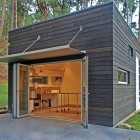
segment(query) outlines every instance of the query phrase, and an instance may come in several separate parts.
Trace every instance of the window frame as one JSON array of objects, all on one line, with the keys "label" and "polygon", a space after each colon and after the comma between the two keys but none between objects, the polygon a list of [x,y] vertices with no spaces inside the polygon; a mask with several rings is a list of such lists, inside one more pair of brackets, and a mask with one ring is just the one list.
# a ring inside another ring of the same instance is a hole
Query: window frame
[{"label": "window frame", "polygon": [[126,73],[126,82],[120,81],[119,80],[118,78],[117,81],[118,79],[118,84],[127,85],[129,84],[129,72],[126,70],[124,70],[120,68],[119,67],[117,72],[119,73],[119,71]]},{"label": "window frame", "polygon": [[133,48],[129,45],[128,46],[128,53],[132,58],[134,56],[134,52]]}]

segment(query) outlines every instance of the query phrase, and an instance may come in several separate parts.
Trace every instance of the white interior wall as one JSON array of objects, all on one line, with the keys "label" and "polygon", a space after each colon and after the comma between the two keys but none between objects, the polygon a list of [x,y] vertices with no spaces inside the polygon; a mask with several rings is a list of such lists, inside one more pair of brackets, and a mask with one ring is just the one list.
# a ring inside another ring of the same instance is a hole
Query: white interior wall
[{"label": "white interior wall", "polygon": [[[70,62],[66,63],[63,63],[63,70],[55,70],[51,69],[51,65],[48,66],[50,67],[49,71],[44,65],[44,69],[43,67],[35,66],[36,72],[39,76],[48,76],[48,84],[38,84],[38,87],[57,87],[53,85],[51,79],[52,76],[59,76],[63,78],[62,82],[60,86],[61,93],[72,93],[74,94],[69,94],[69,104],[73,104],[77,105],[77,102],[79,106],[81,103],[81,62]],[[62,106],[64,103],[64,95],[59,95],[58,98],[58,104],[61,105],[61,96],[62,98]],[[65,97],[65,104],[68,104],[68,94],[66,94]],[[30,76],[30,87],[34,87],[36,85],[32,84],[32,80]],[[52,103],[54,107],[56,105],[53,100]],[[56,63],[57,67],[59,66],[59,63]],[[43,72],[40,72],[40,70],[43,70]],[[62,68],[62,64],[61,62],[61,66]],[[56,65],[54,64],[53,64],[52,65]]]},{"label": "white interior wall", "polygon": [[[69,100],[70,102],[68,103],[73,104],[77,104],[77,99],[78,101],[79,106],[81,103],[81,94],[77,94],[80,93],[81,93],[81,62],[71,62],[73,63],[68,63],[68,65],[66,66],[63,78],[63,81],[61,87],[61,92],[64,93],[76,93],[74,94],[69,94]],[[65,96],[66,98],[66,102],[68,97],[66,96]]]},{"label": "white interior wall", "polygon": [[[51,77],[54,76],[63,77],[64,73],[64,70],[48,70],[44,68],[43,69],[40,67],[41,68],[37,67],[35,68],[38,75],[39,76],[48,76],[48,83],[46,84],[38,84],[38,87],[53,87],[54,86],[51,81]],[[29,81],[30,87],[34,87],[36,85],[32,84],[32,78],[31,76],[29,80],[30,82]],[[43,70],[43,72],[40,72],[40,70]]]}]

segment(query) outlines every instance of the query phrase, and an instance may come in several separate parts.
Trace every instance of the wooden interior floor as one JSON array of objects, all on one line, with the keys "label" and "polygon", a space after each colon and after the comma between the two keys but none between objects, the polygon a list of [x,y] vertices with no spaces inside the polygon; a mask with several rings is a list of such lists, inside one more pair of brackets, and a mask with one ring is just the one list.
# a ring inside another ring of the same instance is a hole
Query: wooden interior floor
[{"label": "wooden interior floor", "polygon": [[32,112],[30,112],[30,115],[40,116],[45,117],[49,117],[62,119],[73,120],[79,121],[78,120],[80,121],[81,119],[81,112],[80,114],[81,110],[79,108],[78,110],[78,115],[77,113],[77,109],[75,108],[70,108],[70,110],[66,109],[66,110],[65,112],[61,112],[61,109],[58,109],[58,112],[56,112],[56,108],[42,108],[44,109],[39,109]]}]

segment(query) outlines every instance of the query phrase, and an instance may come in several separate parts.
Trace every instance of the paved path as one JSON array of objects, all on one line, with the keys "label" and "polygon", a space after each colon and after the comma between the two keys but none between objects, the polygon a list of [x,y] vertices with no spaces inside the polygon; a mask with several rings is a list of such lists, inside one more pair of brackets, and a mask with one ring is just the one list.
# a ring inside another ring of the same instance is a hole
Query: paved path
[{"label": "paved path", "polygon": [[6,114],[4,115],[0,115],[0,140],[130,140],[128,139],[135,140],[140,140],[140,132],[138,131],[127,130],[123,129],[107,127],[94,125],[89,125],[88,129],[83,128],[83,126],[78,123],[64,121],[44,118],[31,117],[27,117],[20,119],[13,119],[10,114]]}]

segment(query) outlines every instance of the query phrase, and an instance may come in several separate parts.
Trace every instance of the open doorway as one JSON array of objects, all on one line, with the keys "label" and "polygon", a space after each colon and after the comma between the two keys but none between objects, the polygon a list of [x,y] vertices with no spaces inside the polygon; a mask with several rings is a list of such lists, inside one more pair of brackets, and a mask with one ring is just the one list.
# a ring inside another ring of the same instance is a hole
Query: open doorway
[{"label": "open doorway", "polygon": [[84,126],[84,127],[88,127],[88,57],[86,57],[81,60],[77,60],[61,62],[50,63],[34,65],[27,65],[16,63],[13,66],[13,117],[19,118],[30,115],[50,117],[63,119],[80,121]]},{"label": "open doorway", "polygon": [[57,118],[80,121],[81,119],[81,61],[71,61],[69,62],[63,62],[48,64],[36,65],[30,66],[29,71],[30,78],[29,79],[29,111],[30,115],[33,115]]}]

